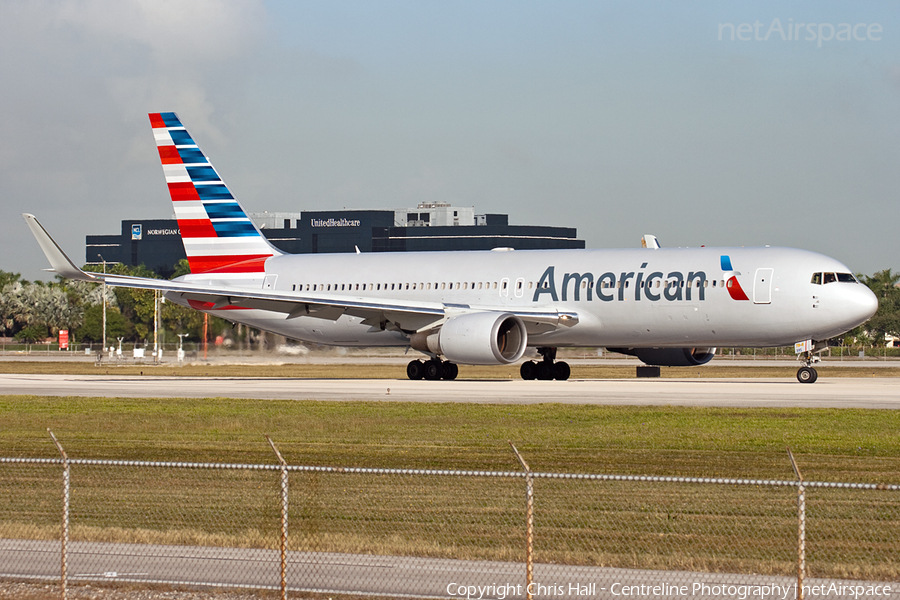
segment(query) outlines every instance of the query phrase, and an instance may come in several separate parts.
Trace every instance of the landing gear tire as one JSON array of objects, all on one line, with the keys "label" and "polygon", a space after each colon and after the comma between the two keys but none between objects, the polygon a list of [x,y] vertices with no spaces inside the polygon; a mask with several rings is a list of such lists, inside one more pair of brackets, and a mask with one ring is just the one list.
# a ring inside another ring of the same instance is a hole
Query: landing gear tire
[{"label": "landing gear tire", "polygon": [[408,364],[406,369],[407,375],[410,380],[421,380],[425,375],[425,364],[420,360],[413,360]]},{"label": "landing gear tire", "polygon": [[455,380],[458,375],[459,370],[457,365],[455,363],[447,362],[442,362],[442,379],[450,381]]},{"label": "landing gear tire", "polygon": [[424,377],[426,380],[433,381],[439,380],[443,374],[443,366],[442,361],[434,359],[424,362]]},{"label": "landing gear tire", "polygon": [[799,382],[804,383],[814,383],[817,379],[817,372],[813,367],[804,366],[799,369],[797,373],[797,378]]},{"label": "landing gear tire", "polygon": [[533,361],[527,361],[521,364],[520,371],[520,375],[523,380],[532,380],[536,379],[537,375],[537,364]]},{"label": "landing gear tire", "polygon": [[553,380],[553,363],[543,361],[536,364],[536,378],[539,380]]},{"label": "landing gear tire", "polygon": [[555,361],[557,348],[551,347],[541,347],[536,350],[543,357],[541,361],[527,361],[523,363],[520,368],[520,374],[523,380],[567,380],[570,376],[571,370],[568,364],[562,361],[558,362]]}]

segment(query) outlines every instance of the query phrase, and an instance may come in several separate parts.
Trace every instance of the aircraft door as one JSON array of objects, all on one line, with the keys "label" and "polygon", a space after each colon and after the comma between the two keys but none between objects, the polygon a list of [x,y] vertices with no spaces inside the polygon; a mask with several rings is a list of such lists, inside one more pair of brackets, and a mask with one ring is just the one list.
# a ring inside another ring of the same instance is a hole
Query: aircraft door
[{"label": "aircraft door", "polygon": [[771,304],[771,294],[773,274],[774,270],[771,268],[758,268],[756,272],[753,289],[753,300],[755,304]]}]

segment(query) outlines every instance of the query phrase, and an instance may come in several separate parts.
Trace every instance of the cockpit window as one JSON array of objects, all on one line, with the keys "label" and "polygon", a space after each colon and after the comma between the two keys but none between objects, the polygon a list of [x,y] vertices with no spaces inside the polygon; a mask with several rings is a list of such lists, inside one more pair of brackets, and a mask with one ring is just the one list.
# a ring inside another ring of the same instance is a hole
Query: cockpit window
[{"label": "cockpit window", "polygon": [[811,279],[811,283],[816,285],[827,284],[836,282],[853,283],[860,283],[852,273],[841,273],[825,272],[823,273],[814,273]]}]

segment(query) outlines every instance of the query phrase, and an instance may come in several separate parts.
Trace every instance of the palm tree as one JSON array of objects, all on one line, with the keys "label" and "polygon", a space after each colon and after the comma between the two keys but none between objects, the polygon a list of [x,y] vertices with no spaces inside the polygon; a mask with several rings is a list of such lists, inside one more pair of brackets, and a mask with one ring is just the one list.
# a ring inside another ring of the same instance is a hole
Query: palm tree
[{"label": "palm tree", "polygon": [[900,273],[894,273],[890,268],[875,273],[872,277],[863,276],[862,280],[878,296],[879,306],[877,312],[864,326],[874,339],[877,344],[885,344],[885,335],[900,337],[900,286]]}]

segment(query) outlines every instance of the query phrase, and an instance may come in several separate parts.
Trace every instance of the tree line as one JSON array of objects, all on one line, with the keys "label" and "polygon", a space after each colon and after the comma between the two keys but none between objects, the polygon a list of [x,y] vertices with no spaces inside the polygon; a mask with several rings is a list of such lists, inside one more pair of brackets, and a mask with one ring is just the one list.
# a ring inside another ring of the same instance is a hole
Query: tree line
[{"label": "tree line", "polygon": [[[69,330],[71,342],[102,342],[102,285],[59,278],[52,282],[24,281],[20,274],[0,271],[0,335],[24,342],[34,342],[56,337],[61,329]],[[857,275],[858,279],[878,296],[879,309],[869,321],[833,341],[835,345],[880,347],[885,345],[887,336],[900,337],[900,274],[886,268],[871,275]],[[123,288],[107,288],[107,340],[121,337],[130,342],[146,342],[153,337],[154,291]],[[160,332],[163,343],[175,341],[177,333],[186,334],[191,341],[202,341],[204,333],[203,313],[169,302],[161,304]],[[111,262],[106,268],[109,273],[142,277],[159,278],[156,274],[142,266],[133,267]],[[211,340],[231,330],[231,324],[217,317],[210,317],[206,329],[207,340]],[[176,266],[172,278],[189,273],[188,260],[182,259]],[[83,270],[98,272],[102,269],[97,265],[86,265]]]},{"label": "tree line", "polygon": [[[103,343],[103,286],[95,283],[66,280],[58,276],[54,282],[30,281],[23,280],[20,274],[0,271],[0,335],[22,342],[36,342],[57,337],[60,330],[69,330],[70,343]],[[106,330],[107,340],[115,340],[120,337],[129,342],[145,343],[153,339],[155,291],[107,287]],[[177,341],[177,334],[187,334],[190,341],[201,341],[204,333],[204,314],[168,301],[160,305],[159,335],[161,344]],[[155,273],[142,266],[130,267],[117,263],[107,263],[106,270],[110,273],[142,277],[159,278]],[[232,326],[229,322],[210,316],[206,329],[207,340],[213,340]],[[183,259],[176,266],[173,278],[189,272],[187,261]],[[95,265],[84,265],[84,271],[100,272],[102,267]]]}]

